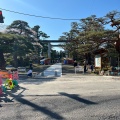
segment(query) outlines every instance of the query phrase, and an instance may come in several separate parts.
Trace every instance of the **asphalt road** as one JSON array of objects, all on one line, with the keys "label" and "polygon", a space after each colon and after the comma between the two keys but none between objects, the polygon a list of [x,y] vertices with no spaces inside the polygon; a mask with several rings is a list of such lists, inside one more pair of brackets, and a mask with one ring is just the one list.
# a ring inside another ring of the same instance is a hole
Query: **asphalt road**
[{"label": "asphalt road", "polygon": [[0,97],[0,120],[59,120],[57,119],[64,120],[120,120],[120,78],[118,77],[100,76],[79,75],[69,74],[70,75],[65,75],[61,77],[53,78],[40,78],[34,79],[36,78],[28,78],[23,80],[23,79],[19,80],[19,87],[15,89],[12,91],[8,90],[7,93]]}]

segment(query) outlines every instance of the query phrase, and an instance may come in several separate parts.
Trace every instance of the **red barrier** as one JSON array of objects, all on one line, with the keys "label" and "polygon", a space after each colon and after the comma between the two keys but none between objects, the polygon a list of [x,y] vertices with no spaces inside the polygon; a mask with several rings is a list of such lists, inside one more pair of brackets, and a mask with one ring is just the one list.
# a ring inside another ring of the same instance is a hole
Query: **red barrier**
[{"label": "red barrier", "polygon": [[0,71],[0,76],[1,74],[2,78],[9,78],[9,74],[8,71]]},{"label": "red barrier", "polygon": [[72,60],[67,60],[68,65],[69,64],[73,64],[75,62]]},{"label": "red barrier", "polygon": [[2,91],[2,76],[0,74],[0,96],[3,92]]},{"label": "red barrier", "polygon": [[44,62],[45,65],[49,65],[50,63],[50,59],[46,59]]},{"label": "red barrier", "polygon": [[19,71],[14,71],[10,73],[7,71],[0,71],[0,76],[1,74],[2,78],[9,78],[18,80],[19,79],[18,72]]}]

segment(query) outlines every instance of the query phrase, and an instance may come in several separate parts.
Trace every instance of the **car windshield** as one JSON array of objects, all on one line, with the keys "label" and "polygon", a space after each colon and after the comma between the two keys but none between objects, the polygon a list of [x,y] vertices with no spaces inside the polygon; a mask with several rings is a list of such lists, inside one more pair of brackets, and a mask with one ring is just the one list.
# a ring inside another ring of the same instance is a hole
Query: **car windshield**
[{"label": "car windshield", "polygon": [[8,65],[5,67],[14,67],[12,65]]}]

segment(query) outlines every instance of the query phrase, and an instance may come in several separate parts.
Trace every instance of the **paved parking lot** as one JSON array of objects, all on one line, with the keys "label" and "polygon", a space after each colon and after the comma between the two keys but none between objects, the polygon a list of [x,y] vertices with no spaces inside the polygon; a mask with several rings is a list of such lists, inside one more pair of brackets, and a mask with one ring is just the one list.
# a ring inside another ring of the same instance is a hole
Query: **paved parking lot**
[{"label": "paved parking lot", "polygon": [[20,87],[15,90],[12,91],[8,91],[7,94],[2,97],[1,98],[1,105],[0,110],[1,114],[0,119],[7,120],[19,119],[28,120],[32,119],[31,120],[35,118],[39,120],[46,119],[46,120],[53,119],[87,119],[91,120],[101,118],[101,119],[106,118],[108,117],[106,116],[118,117],[119,115],[120,110],[119,106],[120,98],[120,90],[119,83],[120,85],[119,77],[115,77],[91,76],[77,76],[69,75],[69,78],[68,76],[64,76],[55,78],[47,78],[33,79],[29,78],[25,80],[20,80],[19,83]]},{"label": "paved parking lot", "polygon": [[120,118],[120,105],[119,107],[120,101],[120,78],[116,76],[98,76],[79,74],[73,74],[75,73],[67,74],[67,73],[59,77],[53,77],[45,78],[47,77],[19,79],[19,87],[11,91],[9,89],[4,95],[0,97],[0,120],[56,120],[60,119],[67,120],[119,120]]}]

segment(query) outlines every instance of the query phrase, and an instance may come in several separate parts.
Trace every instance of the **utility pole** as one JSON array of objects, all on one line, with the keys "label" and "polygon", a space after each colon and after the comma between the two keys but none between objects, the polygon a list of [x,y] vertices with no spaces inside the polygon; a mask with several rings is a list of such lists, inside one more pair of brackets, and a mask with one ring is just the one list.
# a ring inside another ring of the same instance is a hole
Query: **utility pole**
[{"label": "utility pole", "polygon": [[51,58],[51,46],[49,41],[48,43],[48,58],[52,59]]}]

